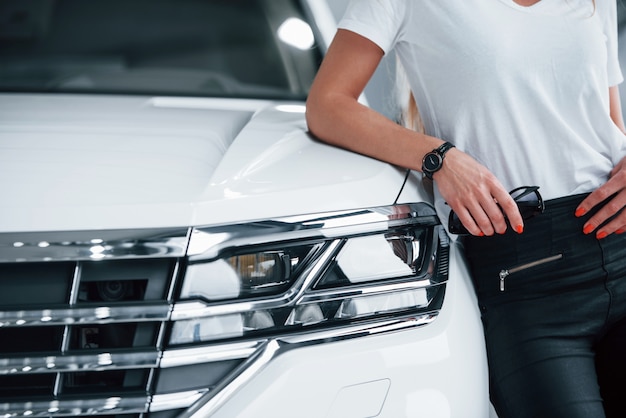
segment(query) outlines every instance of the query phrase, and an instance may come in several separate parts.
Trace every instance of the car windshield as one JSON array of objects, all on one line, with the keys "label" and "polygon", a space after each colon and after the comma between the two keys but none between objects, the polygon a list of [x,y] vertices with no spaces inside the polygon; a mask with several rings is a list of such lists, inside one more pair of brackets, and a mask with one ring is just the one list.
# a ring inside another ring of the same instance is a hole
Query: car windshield
[{"label": "car windshield", "polygon": [[307,12],[294,0],[0,0],[0,90],[14,92],[27,91],[178,95],[288,99],[302,98],[306,95],[321,59],[321,53],[314,26],[309,21]]}]

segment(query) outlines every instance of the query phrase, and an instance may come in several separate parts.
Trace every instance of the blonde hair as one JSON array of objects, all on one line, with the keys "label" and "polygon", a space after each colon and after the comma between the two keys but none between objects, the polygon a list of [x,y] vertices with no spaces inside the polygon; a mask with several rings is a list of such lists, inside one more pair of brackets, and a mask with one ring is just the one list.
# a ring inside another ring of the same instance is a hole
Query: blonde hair
[{"label": "blonde hair", "polygon": [[399,123],[405,127],[420,132],[424,133],[424,125],[413,93],[409,84],[406,72],[399,59],[396,56],[396,81],[395,79],[396,93],[400,109]]},{"label": "blonde hair", "polygon": [[423,121],[419,112],[415,98],[411,90],[409,96],[408,102],[405,109],[403,109],[402,116],[401,120],[403,125],[408,128],[412,129],[418,132],[424,133],[424,128]]}]

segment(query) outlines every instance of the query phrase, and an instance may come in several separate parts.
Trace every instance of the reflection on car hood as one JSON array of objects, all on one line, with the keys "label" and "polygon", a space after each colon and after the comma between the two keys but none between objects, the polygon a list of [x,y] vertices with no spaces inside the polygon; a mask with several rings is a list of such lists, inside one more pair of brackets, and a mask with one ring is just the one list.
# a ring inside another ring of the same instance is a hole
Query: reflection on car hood
[{"label": "reflection on car hood", "polygon": [[0,99],[0,231],[133,228],[202,225],[329,210],[390,204],[400,191],[404,173],[385,164],[319,143],[307,135],[301,106],[248,100],[152,98],[136,97],[4,94]]}]

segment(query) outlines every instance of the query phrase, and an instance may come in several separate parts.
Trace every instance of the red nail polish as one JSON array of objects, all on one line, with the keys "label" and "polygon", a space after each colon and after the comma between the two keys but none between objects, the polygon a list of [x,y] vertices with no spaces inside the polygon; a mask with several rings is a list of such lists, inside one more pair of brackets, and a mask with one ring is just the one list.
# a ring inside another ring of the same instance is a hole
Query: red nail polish
[{"label": "red nail polish", "polygon": [[626,230],[622,229],[619,229],[614,233],[619,234],[624,234],[626,231]]},{"label": "red nail polish", "polygon": [[595,229],[593,225],[589,224],[588,224],[584,226],[583,233],[585,234],[589,234]]},{"label": "red nail polish", "polygon": [[597,233],[596,236],[597,239],[603,239],[607,237],[608,235],[609,234],[603,231],[601,231]]},{"label": "red nail polish", "polygon": [[480,237],[484,237],[485,235],[482,231],[477,235]]},{"label": "red nail polish", "polygon": [[581,217],[581,216],[585,215],[586,211],[586,210],[582,208],[578,208],[575,213],[576,218],[577,217]]},{"label": "red nail polish", "polygon": [[524,229],[523,225],[518,225],[515,227],[515,231],[519,234],[523,233]]}]

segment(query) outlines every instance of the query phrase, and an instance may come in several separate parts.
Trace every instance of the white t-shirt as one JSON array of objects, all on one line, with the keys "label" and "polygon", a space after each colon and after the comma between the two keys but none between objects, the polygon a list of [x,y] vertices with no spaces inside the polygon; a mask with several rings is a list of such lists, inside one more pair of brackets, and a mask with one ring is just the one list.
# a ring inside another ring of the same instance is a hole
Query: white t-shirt
[{"label": "white t-shirt", "polygon": [[[596,0],[595,12],[591,0],[542,0],[530,7],[519,6],[512,0],[352,0],[339,26],[368,38],[385,51],[395,50],[406,72],[428,134],[451,142],[489,168],[509,190],[524,185],[538,185],[545,200],[590,191],[605,183],[613,166],[626,155],[626,138],[610,119],[608,90],[623,80],[617,56],[616,0]],[[435,204],[442,215],[445,207],[439,197]]]}]

